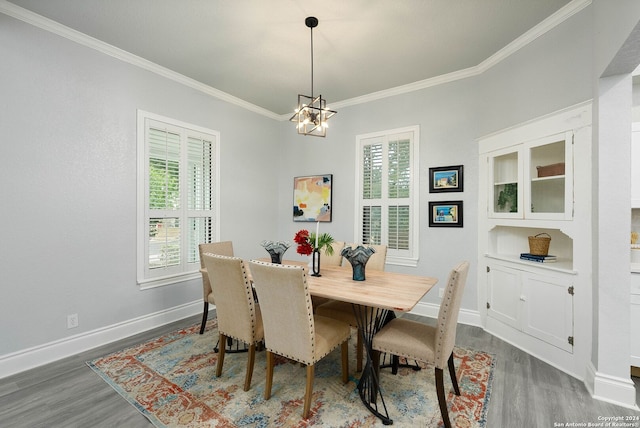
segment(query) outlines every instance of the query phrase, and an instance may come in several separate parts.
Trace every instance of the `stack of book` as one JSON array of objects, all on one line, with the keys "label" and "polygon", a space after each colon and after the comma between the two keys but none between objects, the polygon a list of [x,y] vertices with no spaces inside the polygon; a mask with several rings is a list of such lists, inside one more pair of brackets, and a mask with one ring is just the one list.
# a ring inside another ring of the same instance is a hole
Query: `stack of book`
[{"label": "stack of book", "polygon": [[520,255],[520,259],[530,261],[542,263],[548,263],[555,262],[557,261],[557,257],[553,255],[536,255],[529,253],[521,253]]}]

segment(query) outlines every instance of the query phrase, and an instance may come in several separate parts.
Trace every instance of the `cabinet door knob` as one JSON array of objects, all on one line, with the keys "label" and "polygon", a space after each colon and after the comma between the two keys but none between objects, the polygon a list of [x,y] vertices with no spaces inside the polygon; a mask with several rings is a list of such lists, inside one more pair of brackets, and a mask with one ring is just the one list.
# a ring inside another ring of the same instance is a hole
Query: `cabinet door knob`
[{"label": "cabinet door knob", "polygon": [[521,301],[526,301],[526,297],[525,295],[521,295],[520,298]]}]

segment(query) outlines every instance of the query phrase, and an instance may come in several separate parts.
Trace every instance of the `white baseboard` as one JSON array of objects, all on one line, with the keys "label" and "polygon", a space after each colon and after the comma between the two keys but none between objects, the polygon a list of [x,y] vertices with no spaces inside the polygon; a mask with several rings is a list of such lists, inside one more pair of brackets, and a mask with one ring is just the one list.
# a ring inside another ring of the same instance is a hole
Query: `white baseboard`
[{"label": "white baseboard", "polygon": [[584,382],[589,392],[593,398],[627,408],[635,410],[640,410],[636,403],[636,392],[634,382],[629,378],[625,378],[612,376],[600,373],[594,367],[591,361],[587,366],[587,374]]},{"label": "white baseboard", "polygon": [[52,342],[16,352],[0,356],[0,379],[30,369],[50,363],[111,342],[115,341],[179,320],[202,313],[203,304],[202,299],[175,307],[91,331],[82,333]]},{"label": "white baseboard", "polygon": [[[410,313],[431,318],[438,318],[439,305],[429,303],[419,302]],[[475,311],[461,308],[459,313],[458,322],[464,324],[482,327],[480,315],[478,311]]]}]

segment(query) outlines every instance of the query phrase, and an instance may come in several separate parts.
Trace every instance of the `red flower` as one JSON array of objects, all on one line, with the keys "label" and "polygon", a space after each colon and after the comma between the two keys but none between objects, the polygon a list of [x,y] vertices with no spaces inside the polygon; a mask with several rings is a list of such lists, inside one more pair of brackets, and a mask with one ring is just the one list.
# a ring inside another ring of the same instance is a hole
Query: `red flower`
[{"label": "red flower", "polygon": [[309,235],[309,231],[304,229],[297,232],[294,238],[294,240],[298,245],[296,250],[298,254],[304,255],[308,255],[312,254],[313,250],[313,246],[310,241]]},{"label": "red flower", "polygon": [[309,235],[309,231],[307,230],[301,230],[296,233],[296,234],[294,238],[294,241],[299,244],[304,244],[304,243],[308,242]]}]

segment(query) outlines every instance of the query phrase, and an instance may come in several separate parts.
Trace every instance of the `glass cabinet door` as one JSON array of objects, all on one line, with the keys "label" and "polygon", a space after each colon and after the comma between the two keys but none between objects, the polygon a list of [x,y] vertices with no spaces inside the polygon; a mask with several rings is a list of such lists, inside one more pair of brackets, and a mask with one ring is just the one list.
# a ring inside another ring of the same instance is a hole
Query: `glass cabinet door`
[{"label": "glass cabinet door", "polygon": [[525,217],[529,218],[550,219],[562,219],[571,218],[572,214],[572,133],[561,133],[528,143],[528,161],[525,167],[525,175],[528,179],[527,186],[527,202],[525,208]]},{"label": "glass cabinet door", "polygon": [[520,208],[522,204],[522,189],[519,183],[521,183],[521,162],[519,150],[510,150],[498,152],[490,156],[490,172],[492,188],[490,192],[490,216],[495,217],[522,217]]}]

